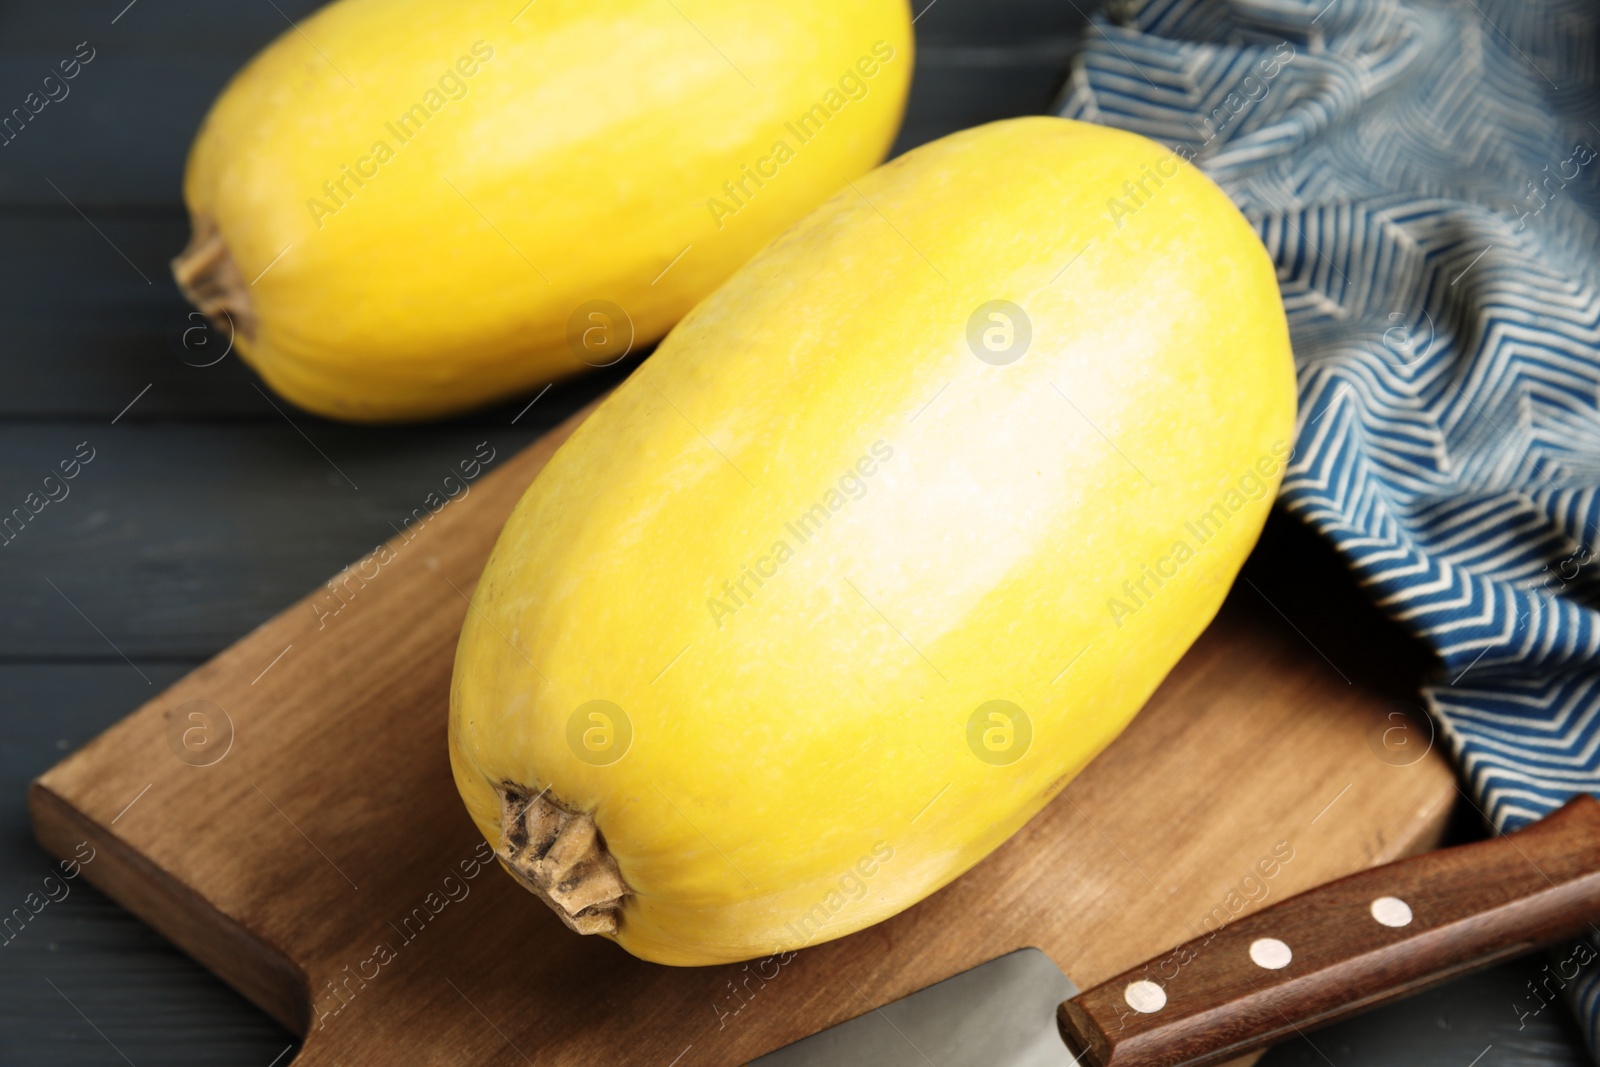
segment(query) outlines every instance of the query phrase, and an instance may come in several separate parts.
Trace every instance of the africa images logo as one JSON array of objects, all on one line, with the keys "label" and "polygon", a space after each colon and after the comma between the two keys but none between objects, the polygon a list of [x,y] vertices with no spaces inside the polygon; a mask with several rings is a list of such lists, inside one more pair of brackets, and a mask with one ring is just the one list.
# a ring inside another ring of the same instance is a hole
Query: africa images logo
[{"label": "africa images logo", "polygon": [[794,539],[793,545],[783,537],[776,538],[767,553],[742,565],[738,576],[723,583],[721,590],[707,598],[706,605],[712,621],[719,630],[724,626],[723,620],[754,600],[766,581],[776,577],[780,568],[796,555],[799,549],[819,535],[830,519],[852,501],[859,500],[868,493],[868,480],[893,457],[894,449],[880,438],[870,446],[871,456],[864,454],[826,490],[823,496],[784,525],[784,531]]},{"label": "africa images logo", "polygon": [[1219,534],[1230,518],[1252,503],[1270,499],[1270,480],[1292,456],[1294,450],[1282,440],[1271,445],[1272,456],[1263,455],[1249,468],[1219,497],[1184,522],[1184,530],[1188,537],[1176,537],[1168,552],[1149,563],[1141,563],[1138,575],[1122,583],[1121,592],[1126,597],[1108,596],[1106,604],[1112,621],[1121,629],[1127,617],[1134,615],[1150,603],[1165,584],[1178,576],[1179,570],[1202,550],[1206,543]]},{"label": "africa images logo", "polygon": [[829,121],[851,103],[865,98],[870,91],[869,79],[877,76],[882,66],[893,60],[897,54],[891,44],[881,40],[873,44],[870,55],[862,55],[818,101],[792,121],[785,122],[785,128],[796,140],[792,146],[787,138],[778,137],[767,154],[760,157],[753,164],[741,164],[739,176],[723,183],[722,192],[727,199],[707,198],[706,205],[718,229],[723,229],[726,219],[741,211],[767,183],[780,175],[782,167],[797,156],[797,147],[802,147],[821,134]]},{"label": "africa images logo", "polygon": [[452,102],[465,98],[469,90],[466,80],[474,76],[494,58],[494,49],[481,40],[472,43],[470,56],[462,55],[423,94],[420,101],[414,102],[393,121],[386,122],[384,128],[394,138],[395,146],[382,139],[374,141],[369,153],[356,159],[354,165],[342,164],[338,175],[322,184],[322,192],[327,199],[309,198],[305,203],[319,231],[325,226],[324,217],[337,214],[352,201],[361,188],[380,174],[380,167],[396,157],[398,150],[421,133],[426,123]]}]

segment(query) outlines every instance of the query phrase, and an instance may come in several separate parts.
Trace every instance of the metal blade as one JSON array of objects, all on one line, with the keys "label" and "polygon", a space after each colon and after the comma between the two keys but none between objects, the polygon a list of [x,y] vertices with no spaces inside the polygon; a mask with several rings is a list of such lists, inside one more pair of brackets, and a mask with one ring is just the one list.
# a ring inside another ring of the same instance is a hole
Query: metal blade
[{"label": "metal blade", "polygon": [[885,1006],[784,1047],[753,1062],[752,1067],[954,1067],[1077,1067],[1060,1036],[1055,1019],[1058,1005],[1080,992],[1074,984],[1042,951],[1028,947],[984,963]]}]

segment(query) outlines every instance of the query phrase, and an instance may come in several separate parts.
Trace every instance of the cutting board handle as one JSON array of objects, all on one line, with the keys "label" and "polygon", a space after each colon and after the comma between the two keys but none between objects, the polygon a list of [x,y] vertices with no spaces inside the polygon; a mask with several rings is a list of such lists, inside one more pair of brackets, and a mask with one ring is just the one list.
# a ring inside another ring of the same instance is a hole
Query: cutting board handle
[{"label": "cutting board handle", "polygon": [[[1600,802],[1584,794],[1547,818],[1513,834],[1422,855],[1365,871],[1297,895],[1211,932],[1060,1005],[1058,1018],[1063,1036],[1084,1067],[1197,1067],[1222,1062],[1455,977],[1595,929],[1600,915]],[[1581,946],[1553,970],[1558,982],[1569,980],[1598,953]]]}]

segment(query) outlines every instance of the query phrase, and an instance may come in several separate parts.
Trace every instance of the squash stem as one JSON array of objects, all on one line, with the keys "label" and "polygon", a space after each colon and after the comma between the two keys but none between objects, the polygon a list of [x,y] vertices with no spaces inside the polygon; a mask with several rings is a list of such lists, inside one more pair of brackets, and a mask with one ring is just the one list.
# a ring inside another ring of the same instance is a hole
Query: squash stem
[{"label": "squash stem", "polygon": [[507,781],[499,790],[502,802],[502,835],[496,854],[504,867],[525,887],[550,907],[568,927],[582,934],[615,935],[620,925],[624,899],[630,892],[590,813],[569,810],[550,797],[548,789],[536,792]]},{"label": "squash stem", "polygon": [[232,258],[216,223],[207,215],[193,217],[193,228],[189,244],[171,264],[174,277],[185,298],[219,329],[231,337],[234,328],[248,341],[254,341],[257,319],[247,285]]}]

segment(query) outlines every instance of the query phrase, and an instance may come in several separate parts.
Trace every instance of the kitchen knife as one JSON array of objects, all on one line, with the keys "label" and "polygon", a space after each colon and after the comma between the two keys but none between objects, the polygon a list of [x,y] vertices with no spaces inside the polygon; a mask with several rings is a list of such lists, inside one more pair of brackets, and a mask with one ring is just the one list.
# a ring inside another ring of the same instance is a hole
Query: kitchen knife
[{"label": "kitchen knife", "polygon": [[1584,933],[1600,933],[1600,803],[1586,794],[1516,833],[1401,860],[1323,885],[1236,920],[1082,993],[1044,953],[1034,948],[1019,949],[755,1060],[759,1067],[1192,1067],[1217,1064],[1461,975]]}]

